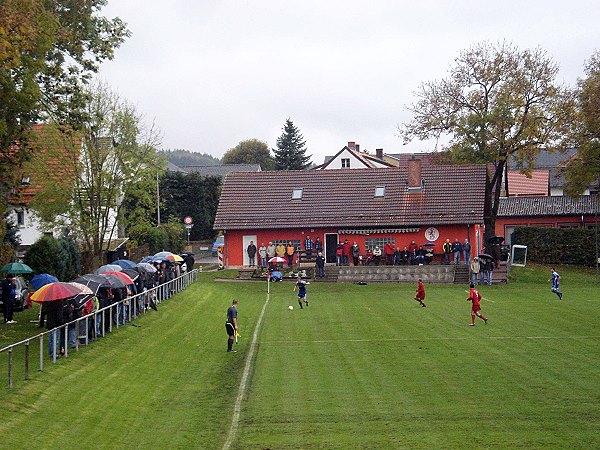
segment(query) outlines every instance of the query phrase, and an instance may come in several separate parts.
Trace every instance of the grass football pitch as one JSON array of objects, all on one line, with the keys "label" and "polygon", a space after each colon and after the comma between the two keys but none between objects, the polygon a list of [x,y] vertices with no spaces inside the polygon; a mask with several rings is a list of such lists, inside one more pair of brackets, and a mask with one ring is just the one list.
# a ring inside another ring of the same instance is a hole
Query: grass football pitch
[{"label": "grass football pitch", "polygon": [[[292,282],[273,283],[267,304],[266,284],[213,281],[224,273],[202,275],[201,280],[131,326],[124,327],[54,365],[47,363],[43,372],[33,372],[31,381],[16,380],[13,390],[6,389],[6,356],[0,357],[2,407],[0,411],[0,448],[221,448],[229,438],[233,448],[600,448],[600,286],[596,276],[576,269],[560,268],[563,301],[550,291],[547,268],[515,268],[509,286],[481,287],[483,313],[490,319],[487,326],[480,320],[470,328],[470,308],[464,286],[427,286],[426,309],[413,300],[416,285],[370,284],[366,285],[315,283],[308,286],[309,307],[299,310]],[[226,354],[225,312],[233,297],[239,299],[240,342],[235,346],[237,353]],[[234,434],[230,434],[236,405],[240,406]],[[244,395],[237,399],[241,385]]]}]

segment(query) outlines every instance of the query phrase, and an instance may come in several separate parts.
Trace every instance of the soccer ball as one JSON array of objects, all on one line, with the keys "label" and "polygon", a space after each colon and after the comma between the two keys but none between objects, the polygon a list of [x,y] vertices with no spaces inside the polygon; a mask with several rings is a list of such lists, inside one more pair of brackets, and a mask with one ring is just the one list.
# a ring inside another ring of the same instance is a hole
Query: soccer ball
[{"label": "soccer ball", "polygon": [[293,310],[294,309],[292,305],[291,304],[288,308],[289,310]]}]

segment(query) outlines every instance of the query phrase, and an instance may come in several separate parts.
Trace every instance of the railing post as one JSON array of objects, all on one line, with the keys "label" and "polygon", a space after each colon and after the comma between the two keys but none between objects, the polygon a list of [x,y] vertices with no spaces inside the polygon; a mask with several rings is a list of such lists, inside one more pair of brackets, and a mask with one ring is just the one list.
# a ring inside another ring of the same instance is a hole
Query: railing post
[{"label": "railing post", "polygon": [[113,305],[112,303],[109,307],[109,319],[108,317],[109,325],[109,330],[108,328],[109,333],[112,333],[113,312]]},{"label": "railing post", "polygon": [[8,351],[8,387],[11,388],[13,387],[12,378],[12,346]]},{"label": "railing post", "polygon": [[53,360],[54,365],[56,363],[57,355],[57,347],[61,347],[58,345],[56,345],[60,343],[57,340],[57,329],[56,327],[53,331],[53,346],[52,350]]},{"label": "railing post", "polygon": [[75,342],[75,348],[78,353],[79,348],[79,344],[80,328],[80,324],[81,320],[80,318],[76,320],[75,327],[75,337],[76,335]]},{"label": "railing post", "polygon": [[25,346],[25,380],[29,380],[29,340],[27,340]]},{"label": "railing post", "polygon": [[43,333],[39,335],[40,347],[39,355],[40,359],[39,370],[42,371],[43,371],[43,361],[44,341],[44,335]]},{"label": "railing post", "polygon": [[67,358],[68,358],[68,342],[69,338],[68,334],[69,334],[68,324],[66,324],[62,326],[64,330],[64,343],[63,341],[64,347],[64,357]]}]

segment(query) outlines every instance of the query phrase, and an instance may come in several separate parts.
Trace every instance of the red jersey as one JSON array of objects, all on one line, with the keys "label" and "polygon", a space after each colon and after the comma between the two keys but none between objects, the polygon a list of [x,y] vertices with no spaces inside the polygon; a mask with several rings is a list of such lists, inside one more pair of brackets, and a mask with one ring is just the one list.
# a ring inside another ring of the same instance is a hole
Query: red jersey
[{"label": "red jersey", "polygon": [[474,310],[481,310],[480,305],[481,295],[475,288],[471,288],[470,291],[469,296],[469,300],[472,301],[473,309]]},{"label": "red jersey", "polygon": [[421,299],[419,300],[424,300],[425,296],[425,291],[424,284],[421,280],[420,282],[419,280],[416,292],[416,298]]}]

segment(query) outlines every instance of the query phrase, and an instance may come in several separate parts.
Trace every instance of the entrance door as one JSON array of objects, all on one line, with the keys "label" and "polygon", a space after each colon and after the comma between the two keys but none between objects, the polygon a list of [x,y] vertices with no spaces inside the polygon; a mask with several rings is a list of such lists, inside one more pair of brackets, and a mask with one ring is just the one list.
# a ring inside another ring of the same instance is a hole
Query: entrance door
[{"label": "entrance door", "polygon": [[243,265],[245,266],[249,266],[249,259],[247,251],[247,248],[251,240],[256,246],[257,239],[256,235],[244,235],[243,238],[243,249],[242,247],[243,255]]},{"label": "entrance door", "polygon": [[338,233],[325,233],[325,255],[326,263],[336,263],[336,252],[338,241]]}]

